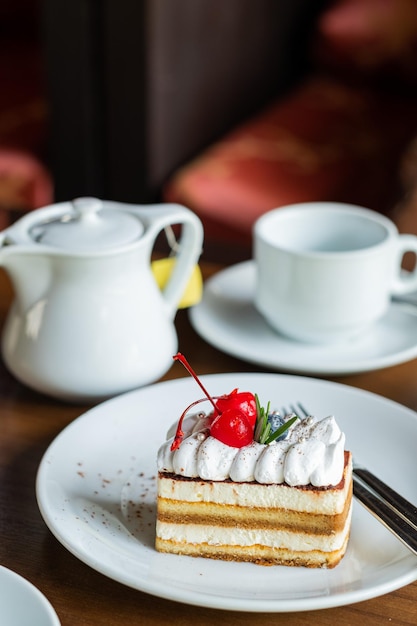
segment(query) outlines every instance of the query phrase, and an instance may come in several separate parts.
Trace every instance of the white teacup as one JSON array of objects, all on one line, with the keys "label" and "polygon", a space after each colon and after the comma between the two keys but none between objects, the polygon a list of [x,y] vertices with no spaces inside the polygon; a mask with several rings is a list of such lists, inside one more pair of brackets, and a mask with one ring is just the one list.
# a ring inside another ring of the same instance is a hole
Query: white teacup
[{"label": "white teacup", "polygon": [[417,290],[417,267],[412,273],[401,272],[402,258],[407,251],[417,254],[417,236],[400,234],[392,221],[374,211],[347,204],[328,202],[314,202],[293,205],[272,210],[258,219],[254,228],[254,255],[257,273],[255,299],[255,306],[275,330],[297,340],[313,343],[327,343],[344,341],[365,331],[386,313],[393,294],[403,294]]}]

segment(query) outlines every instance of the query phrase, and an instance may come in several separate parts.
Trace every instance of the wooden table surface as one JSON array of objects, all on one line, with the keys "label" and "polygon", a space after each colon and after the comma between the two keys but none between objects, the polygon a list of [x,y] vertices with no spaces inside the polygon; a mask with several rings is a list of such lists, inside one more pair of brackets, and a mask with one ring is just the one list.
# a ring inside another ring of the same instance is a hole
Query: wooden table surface
[{"label": "wooden table surface", "polygon": [[[284,624],[288,626],[304,625],[337,626],[399,624],[417,625],[417,582],[381,597],[348,606],[315,611],[285,614],[249,613],[223,611],[186,605],[151,596],[126,587],[105,577],[80,561],[63,547],[51,534],[40,515],[35,496],[35,478],[38,466],[46,449],[60,431],[89,407],[65,404],[32,391],[17,383],[0,362],[0,564],[12,569],[36,585],[52,603],[63,626],[125,626],[141,624],[152,626],[197,624],[203,626],[228,626]],[[410,362],[379,371],[335,378],[339,382],[377,393],[417,410],[417,359]],[[186,310],[177,314],[177,326],[181,350],[200,374],[224,372],[263,371],[254,366],[223,354],[200,339],[190,326]],[[7,312],[12,296],[10,285],[6,277],[0,271],[0,324]],[[219,269],[212,265],[206,268],[206,274]],[[172,370],[163,379],[173,378]],[[176,376],[180,368],[174,368]]]}]

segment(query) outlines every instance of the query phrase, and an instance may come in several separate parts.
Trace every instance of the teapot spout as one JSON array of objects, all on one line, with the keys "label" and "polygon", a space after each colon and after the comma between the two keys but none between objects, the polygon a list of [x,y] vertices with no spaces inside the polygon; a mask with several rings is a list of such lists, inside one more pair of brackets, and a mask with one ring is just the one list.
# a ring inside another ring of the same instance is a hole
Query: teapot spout
[{"label": "teapot spout", "polygon": [[15,305],[20,312],[26,312],[36,304],[40,299],[44,298],[49,288],[51,280],[51,267],[50,260],[44,254],[40,254],[33,249],[12,245],[7,245],[0,249],[0,265],[4,269],[11,280],[15,296]]}]

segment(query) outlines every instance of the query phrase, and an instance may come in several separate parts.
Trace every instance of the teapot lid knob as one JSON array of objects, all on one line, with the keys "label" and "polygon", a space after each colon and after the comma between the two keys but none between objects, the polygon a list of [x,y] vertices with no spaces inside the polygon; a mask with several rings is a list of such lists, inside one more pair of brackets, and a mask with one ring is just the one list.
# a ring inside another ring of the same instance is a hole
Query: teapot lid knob
[{"label": "teapot lid knob", "polygon": [[109,202],[103,202],[97,198],[83,197],[74,200],[66,205],[68,210],[51,220],[39,223],[31,229],[32,236],[39,242],[70,250],[93,252],[131,243],[140,238],[144,231],[144,226],[138,218],[127,210],[122,210],[120,204]]},{"label": "teapot lid knob", "polygon": [[74,209],[79,218],[81,218],[92,215],[96,215],[98,211],[102,208],[102,201],[96,198],[84,197],[73,199],[72,204]]}]

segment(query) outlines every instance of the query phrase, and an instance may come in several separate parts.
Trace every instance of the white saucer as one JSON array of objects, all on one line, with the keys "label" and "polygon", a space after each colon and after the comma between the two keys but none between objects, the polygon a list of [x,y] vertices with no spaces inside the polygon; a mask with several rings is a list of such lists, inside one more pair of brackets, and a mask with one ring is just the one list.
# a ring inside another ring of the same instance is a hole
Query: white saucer
[{"label": "white saucer", "polygon": [[[45,522],[57,538],[71,553],[96,570],[121,583],[153,595],[193,605],[236,611],[266,612],[295,612],[327,608],[354,603],[388,593],[417,580],[417,557],[410,552],[358,502],[354,501],[351,535],[347,552],[341,563],[333,570],[304,568],[264,567],[248,563],[229,562],[159,553],[154,548],[156,513],[156,455],[168,428],[201,393],[191,376],[149,386],[118,397],[95,407],[67,426],[50,445],[41,462],[36,485],[38,503]],[[300,400],[314,414],[321,417],[333,413],[346,436],[347,447],[353,450],[356,458],[412,502],[417,503],[416,462],[417,414],[407,408],[378,396],[348,386],[309,377],[259,373],[235,373],[203,376],[201,380],[212,395],[217,396],[238,388],[258,393],[261,399],[280,406]]]},{"label": "white saucer", "polygon": [[22,626],[26,625],[37,626],[60,626],[60,622],[52,606],[42,593],[31,583],[16,573],[0,565],[0,623],[5,626]]},{"label": "white saucer", "polygon": [[253,303],[255,276],[255,266],[252,260],[231,267],[216,274],[206,282],[202,301],[190,310],[190,319],[194,328],[205,340],[224,352],[252,363],[273,369],[293,372],[317,374],[347,374],[379,369],[407,361],[417,357],[417,308],[416,304],[392,303],[388,312],[368,333],[343,344],[323,346],[313,345],[293,341],[273,331],[256,310]]}]

